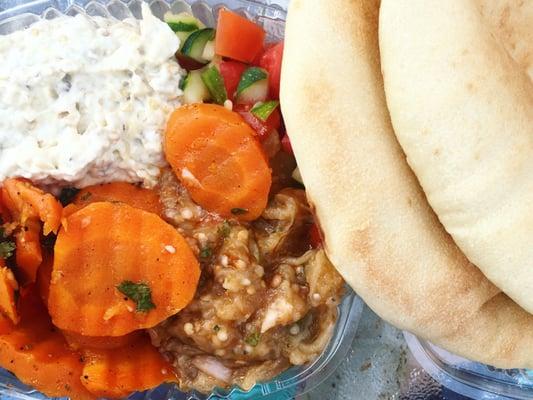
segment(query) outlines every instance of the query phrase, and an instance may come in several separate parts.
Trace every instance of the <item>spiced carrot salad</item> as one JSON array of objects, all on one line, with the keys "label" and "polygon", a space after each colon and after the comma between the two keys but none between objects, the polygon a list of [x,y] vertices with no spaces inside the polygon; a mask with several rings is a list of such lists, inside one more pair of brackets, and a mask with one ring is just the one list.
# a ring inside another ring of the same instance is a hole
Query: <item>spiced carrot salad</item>
[{"label": "spiced carrot salad", "polygon": [[[51,396],[69,396],[75,399],[118,398],[174,381],[183,389],[207,392],[236,385],[249,390],[256,382],[268,380],[291,366],[311,362],[322,352],[332,335],[344,283],[325,255],[284,126],[279,104],[279,88],[283,43],[266,43],[264,29],[236,13],[221,9],[215,30],[189,14],[167,14],[161,22],[143,4],[143,20],[112,21],[104,18],[64,17],[35,24],[28,29],[0,38],[0,53],[11,68],[22,53],[32,59],[20,62],[10,83],[1,83],[0,109],[9,111],[0,121],[0,217],[0,366],[13,372],[20,380]],[[63,38],[63,51],[31,52],[45,37]],[[8,45],[16,40],[20,45],[16,51]]]}]

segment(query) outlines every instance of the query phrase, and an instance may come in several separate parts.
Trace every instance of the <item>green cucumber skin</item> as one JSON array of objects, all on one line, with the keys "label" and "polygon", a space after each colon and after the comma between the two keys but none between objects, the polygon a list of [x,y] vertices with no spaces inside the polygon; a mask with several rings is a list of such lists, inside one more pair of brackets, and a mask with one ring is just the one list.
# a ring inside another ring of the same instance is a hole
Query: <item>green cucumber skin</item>
[{"label": "green cucumber skin", "polygon": [[208,89],[211,96],[214,102],[218,104],[223,105],[227,99],[227,95],[224,83],[223,78],[218,70],[215,66],[211,66],[201,73],[202,80]]},{"label": "green cucumber skin", "polygon": [[264,69],[257,67],[250,67],[244,71],[239,82],[237,89],[237,96],[243,91],[255,83],[259,81],[268,79],[268,73]]},{"label": "green cucumber skin", "polygon": [[176,33],[179,32],[192,32],[200,29],[199,25],[195,23],[188,23],[179,21],[177,22],[167,22],[167,23],[172,30],[172,31]]},{"label": "green cucumber skin", "polygon": [[259,104],[255,105],[251,110],[251,113],[264,122],[266,122],[272,113],[279,105],[279,101],[275,100],[271,100],[273,101],[269,101]]},{"label": "green cucumber skin", "polygon": [[208,89],[205,85],[201,76],[202,73],[197,70],[195,71],[190,71],[186,77],[185,77],[180,86],[183,91],[183,99],[186,104],[199,103],[210,99],[210,94]]},{"label": "green cucumber skin", "polygon": [[206,28],[204,29],[198,30],[191,33],[185,41],[181,50],[182,53],[200,62],[208,61],[202,58],[203,51],[207,42],[215,38],[215,30],[211,28]]}]

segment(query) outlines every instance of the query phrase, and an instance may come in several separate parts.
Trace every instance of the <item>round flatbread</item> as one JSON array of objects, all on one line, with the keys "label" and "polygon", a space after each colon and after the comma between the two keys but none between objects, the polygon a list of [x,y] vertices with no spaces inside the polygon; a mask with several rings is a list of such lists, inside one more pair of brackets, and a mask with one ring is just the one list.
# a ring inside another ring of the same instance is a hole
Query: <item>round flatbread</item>
[{"label": "round flatbread", "polygon": [[412,0],[383,0],[380,15],[380,46],[386,97],[396,135],[430,203],[444,226],[464,253],[488,278],[526,310],[533,314],[533,84],[525,70],[526,59],[522,50],[514,53],[520,64],[505,50],[518,42],[496,23],[498,12],[483,8],[491,18],[484,18],[477,3],[473,1]]},{"label": "round flatbread", "polygon": [[314,207],[325,238],[325,246],[330,259],[348,282],[375,312],[388,321],[463,356],[500,367],[533,367],[533,317],[520,308],[488,281],[478,269],[470,264],[442,227],[427,202],[394,135],[387,111],[380,68],[377,31],[378,30],[378,0],[292,0],[288,16],[281,88],[281,102],[286,124],[309,198]]}]

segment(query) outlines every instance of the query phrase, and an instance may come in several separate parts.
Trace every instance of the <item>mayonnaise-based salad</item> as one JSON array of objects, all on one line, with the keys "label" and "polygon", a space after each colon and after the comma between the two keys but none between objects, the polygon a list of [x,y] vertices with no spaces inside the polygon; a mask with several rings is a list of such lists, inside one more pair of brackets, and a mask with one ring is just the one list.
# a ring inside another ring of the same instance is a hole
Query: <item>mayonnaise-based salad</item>
[{"label": "mayonnaise-based salad", "polygon": [[146,186],[153,186],[157,181],[160,167],[165,164],[162,148],[161,137],[168,116],[181,102],[180,81],[184,73],[173,56],[179,47],[180,40],[165,23],[153,16],[148,6],[143,2],[143,20],[128,19],[121,21],[97,17],[90,19],[81,15],[41,21],[26,29],[0,38],[0,181],[12,176],[20,176],[42,185],[70,184],[79,187],[110,181],[142,182]]}]

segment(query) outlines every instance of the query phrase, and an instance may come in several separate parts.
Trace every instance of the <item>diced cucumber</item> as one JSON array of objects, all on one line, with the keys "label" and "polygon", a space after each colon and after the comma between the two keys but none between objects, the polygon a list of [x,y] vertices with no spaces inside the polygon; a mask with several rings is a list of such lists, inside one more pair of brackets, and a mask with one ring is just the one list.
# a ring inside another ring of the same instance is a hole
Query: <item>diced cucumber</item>
[{"label": "diced cucumber", "polygon": [[210,99],[210,94],[208,89],[204,83],[202,79],[202,72],[198,70],[190,71],[180,84],[180,87],[183,91],[183,99],[186,104],[199,103]]},{"label": "diced cucumber", "polygon": [[268,74],[266,70],[258,67],[250,67],[243,72],[237,88],[236,99],[238,103],[244,103],[253,104],[264,101],[266,100],[268,93]]},{"label": "diced cucumber", "polygon": [[202,72],[201,77],[203,82],[208,89],[211,96],[214,102],[218,104],[223,105],[227,99],[227,95],[225,87],[223,78],[220,73],[218,69],[214,66],[209,66]]},{"label": "diced cucumber", "polygon": [[208,62],[209,60],[203,58],[204,50],[208,42],[214,40],[215,36],[215,30],[211,28],[207,28],[198,30],[191,33],[185,41],[181,50],[182,53],[200,62]]},{"label": "diced cucumber", "polygon": [[212,40],[207,42],[204,48],[202,55],[203,60],[211,61],[214,59],[215,55],[215,42],[216,41]]},{"label": "diced cucumber", "polygon": [[185,12],[177,14],[173,14],[168,11],[164,16],[164,20],[180,39],[181,48],[192,32],[205,28],[205,25],[199,20],[193,16]]},{"label": "diced cucumber", "polygon": [[278,107],[279,103],[279,101],[273,100],[272,101],[262,102],[255,104],[251,111],[256,117],[265,122],[266,122],[274,110]]}]

